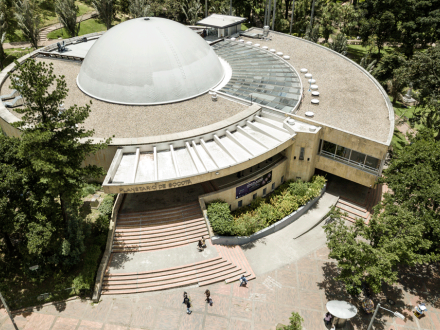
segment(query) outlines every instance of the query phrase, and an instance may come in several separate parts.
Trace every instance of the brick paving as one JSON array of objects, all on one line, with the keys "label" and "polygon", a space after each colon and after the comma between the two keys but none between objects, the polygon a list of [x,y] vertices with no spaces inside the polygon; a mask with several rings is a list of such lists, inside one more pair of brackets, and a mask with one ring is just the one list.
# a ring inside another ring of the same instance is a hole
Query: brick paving
[{"label": "brick paving", "polygon": [[[260,330],[275,329],[277,323],[287,324],[291,311],[299,312],[304,319],[304,330],[328,329],[323,322],[326,303],[330,300],[348,300],[359,307],[359,299],[350,297],[334,278],[338,272],[335,263],[328,259],[328,249],[323,246],[303,258],[277,269],[258,276],[256,280],[249,282],[247,288],[239,287],[237,282],[230,284],[219,283],[209,287],[214,304],[209,307],[204,301],[204,291],[206,287],[191,287],[151,293],[120,296],[103,296],[103,301],[94,306],[90,301],[75,300],[37,308],[14,316],[19,329],[32,330],[70,330],[103,329],[107,330],[168,329],[233,330],[238,329]],[[374,329],[387,330],[421,329],[432,330],[440,329],[440,299],[432,302],[434,295],[440,296],[440,279],[439,274],[422,268],[418,273],[412,272],[403,272],[399,283],[392,287],[386,288],[383,294],[373,299],[375,303],[380,302],[384,307],[403,313],[406,317],[405,322],[383,311],[379,312]],[[357,316],[344,328],[354,330],[366,329],[371,317],[360,311]],[[423,319],[416,319],[412,313],[413,306],[420,301],[427,302],[428,311]],[[187,315],[182,300],[182,292],[187,291],[192,301],[192,315]],[[4,311],[0,309],[0,330],[13,329]],[[394,306],[387,305],[386,298],[391,298],[396,302]]]}]

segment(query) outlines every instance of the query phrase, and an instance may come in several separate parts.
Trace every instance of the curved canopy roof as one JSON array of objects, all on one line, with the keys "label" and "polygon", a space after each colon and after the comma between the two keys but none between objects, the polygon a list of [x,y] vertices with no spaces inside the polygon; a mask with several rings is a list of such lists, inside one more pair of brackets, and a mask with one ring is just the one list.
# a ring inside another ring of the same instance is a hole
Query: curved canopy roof
[{"label": "curved canopy roof", "polygon": [[214,51],[202,38],[187,27],[179,23],[166,19],[153,17],[129,20],[114,27],[98,39],[86,55],[77,78],[78,87],[85,93],[93,97],[107,102],[136,105],[161,104],[179,101],[191,98],[204,93],[218,84],[222,79],[224,74],[222,64]]}]

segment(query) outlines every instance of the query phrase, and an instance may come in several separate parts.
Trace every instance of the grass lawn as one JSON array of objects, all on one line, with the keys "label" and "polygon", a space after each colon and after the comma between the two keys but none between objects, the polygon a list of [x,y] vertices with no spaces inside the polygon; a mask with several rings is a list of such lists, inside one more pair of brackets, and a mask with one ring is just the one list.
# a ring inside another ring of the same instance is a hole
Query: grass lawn
[{"label": "grass lawn", "polygon": [[[41,26],[44,27],[50,25],[55,24],[59,22],[58,18],[55,13],[53,6],[50,7],[42,5],[41,8],[41,13],[42,17]],[[26,39],[23,35],[22,30],[17,30],[11,35],[7,35],[5,42],[7,43],[11,42],[15,42],[26,41]],[[84,14],[94,11],[94,9],[80,1],[75,1],[76,4],[79,8],[79,12],[78,16],[82,16]]]},{"label": "grass lawn", "polygon": [[[81,23],[79,34],[79,36],[91,33],[105,31],[106,29],[105,24],[103,23],[98,19],[90,19]],[[47,35],[48,39],[57,39],[60,37],[64,39],[69,37],[64,28],[63,29],[59,29],[51,32]],[[119,19],[117,18],[112,24],[113,26],[118,24],[126,20],[127,18],[123,17],[125,18]]]},{"label": "grass lawn", "polygon": [[[365,47],[361,45],[348,45],[348,50],[347,54],[349,58],[357,62],[358,63],[360,63],[361,59],[368,53],[369,49],[368,47]],[[381,50],[381,54],[384,54],[387,49],[391,49],[393,47],[385,47]],[[372,49],[372,54],[374,57],[377,53],[377,48]]]},{"label": "grass lawn", "polygon": [[11,63],[15,60],[31,52],[32,52],[33,49],[26,48],[28,49],[24,50],[20,49],[22,48],[16,48],[14,49],[6,49],[5,52],[7,56],[6,60],[4,65],[5,67]]}]

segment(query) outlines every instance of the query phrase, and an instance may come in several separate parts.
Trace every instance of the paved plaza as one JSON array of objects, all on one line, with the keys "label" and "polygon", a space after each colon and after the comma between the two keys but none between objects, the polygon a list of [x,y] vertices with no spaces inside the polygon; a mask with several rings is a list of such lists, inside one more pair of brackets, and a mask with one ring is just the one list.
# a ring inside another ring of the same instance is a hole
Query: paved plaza
[{"label": "paved plaza", "polygon": [[[277,323],[287,323],[291,312],[295,311],[300,313],[304,319],[304,330],[328,330],[322,321],[327,301],[336,299],[350,301],[359,307],[359,300],[351,298],[334,279],[337,273],[336,264],[328,259],[328,251],[325,244],[307,255],[277,269],[257,276],[256,280],[250,281],[247,288],[240,288],[236,282],[228,285],[221,283],[209,286],[214,303],[212,307],[204,302],[204,291],[206,287],[190,287],[185,288],[191,298],[193,306],[191,315],[187,315],[182,300],[183,288],[155,293],[120,296],[103,296],[103,301],[93,306],[90,301],[75,300],[35,309],[15,315],[15,321],[20,329],[29,330],[70,330],[103,329],[107,330],[164,329],[230,330],[247,329],[262,330],[275,329]],[[399,284],[386,290],[385,294],[374,298],[375,303],[380,301],[384,307],[401,312],[406,316],[405,322],[399,319],[393,318],[391,314],[379,312],[374,329],[388,330],[423,329],[435,330],[440,328],[440,299],[435,302],[427,303],[428,311],[425,317],[418,321],[410,311],[417,302],[432,300],[435,294],[440,295],[440,280],[437,269],[436,275],[424,272],[402,276]],[[371,318],[360,311],[345,329],[366,329]],[[0,330],[8,330],[13,328],[4,311],[0,310]],[[317,227],[307,234],[310,239],[321,229]],[[390,307],[386,302],[386,298],[391,298],[397,303]]]}]

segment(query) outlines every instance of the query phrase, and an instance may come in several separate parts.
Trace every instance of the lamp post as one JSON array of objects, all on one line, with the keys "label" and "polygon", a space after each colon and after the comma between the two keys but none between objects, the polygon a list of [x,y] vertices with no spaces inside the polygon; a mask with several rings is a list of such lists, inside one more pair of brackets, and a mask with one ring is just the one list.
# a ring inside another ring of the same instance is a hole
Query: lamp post
[{"label": "lamp post", "polygon": [[373,323],[377,313],[379,309],[380,308],[385,310],[391,313],[396,317],[398,317],[402,319],[403,321],[405,318],[405,316],[397,312],[393,312],[393,311],[387,309],[380,306],[380,303],[378,303],[367,330],[371,330],[372,328]]}]

